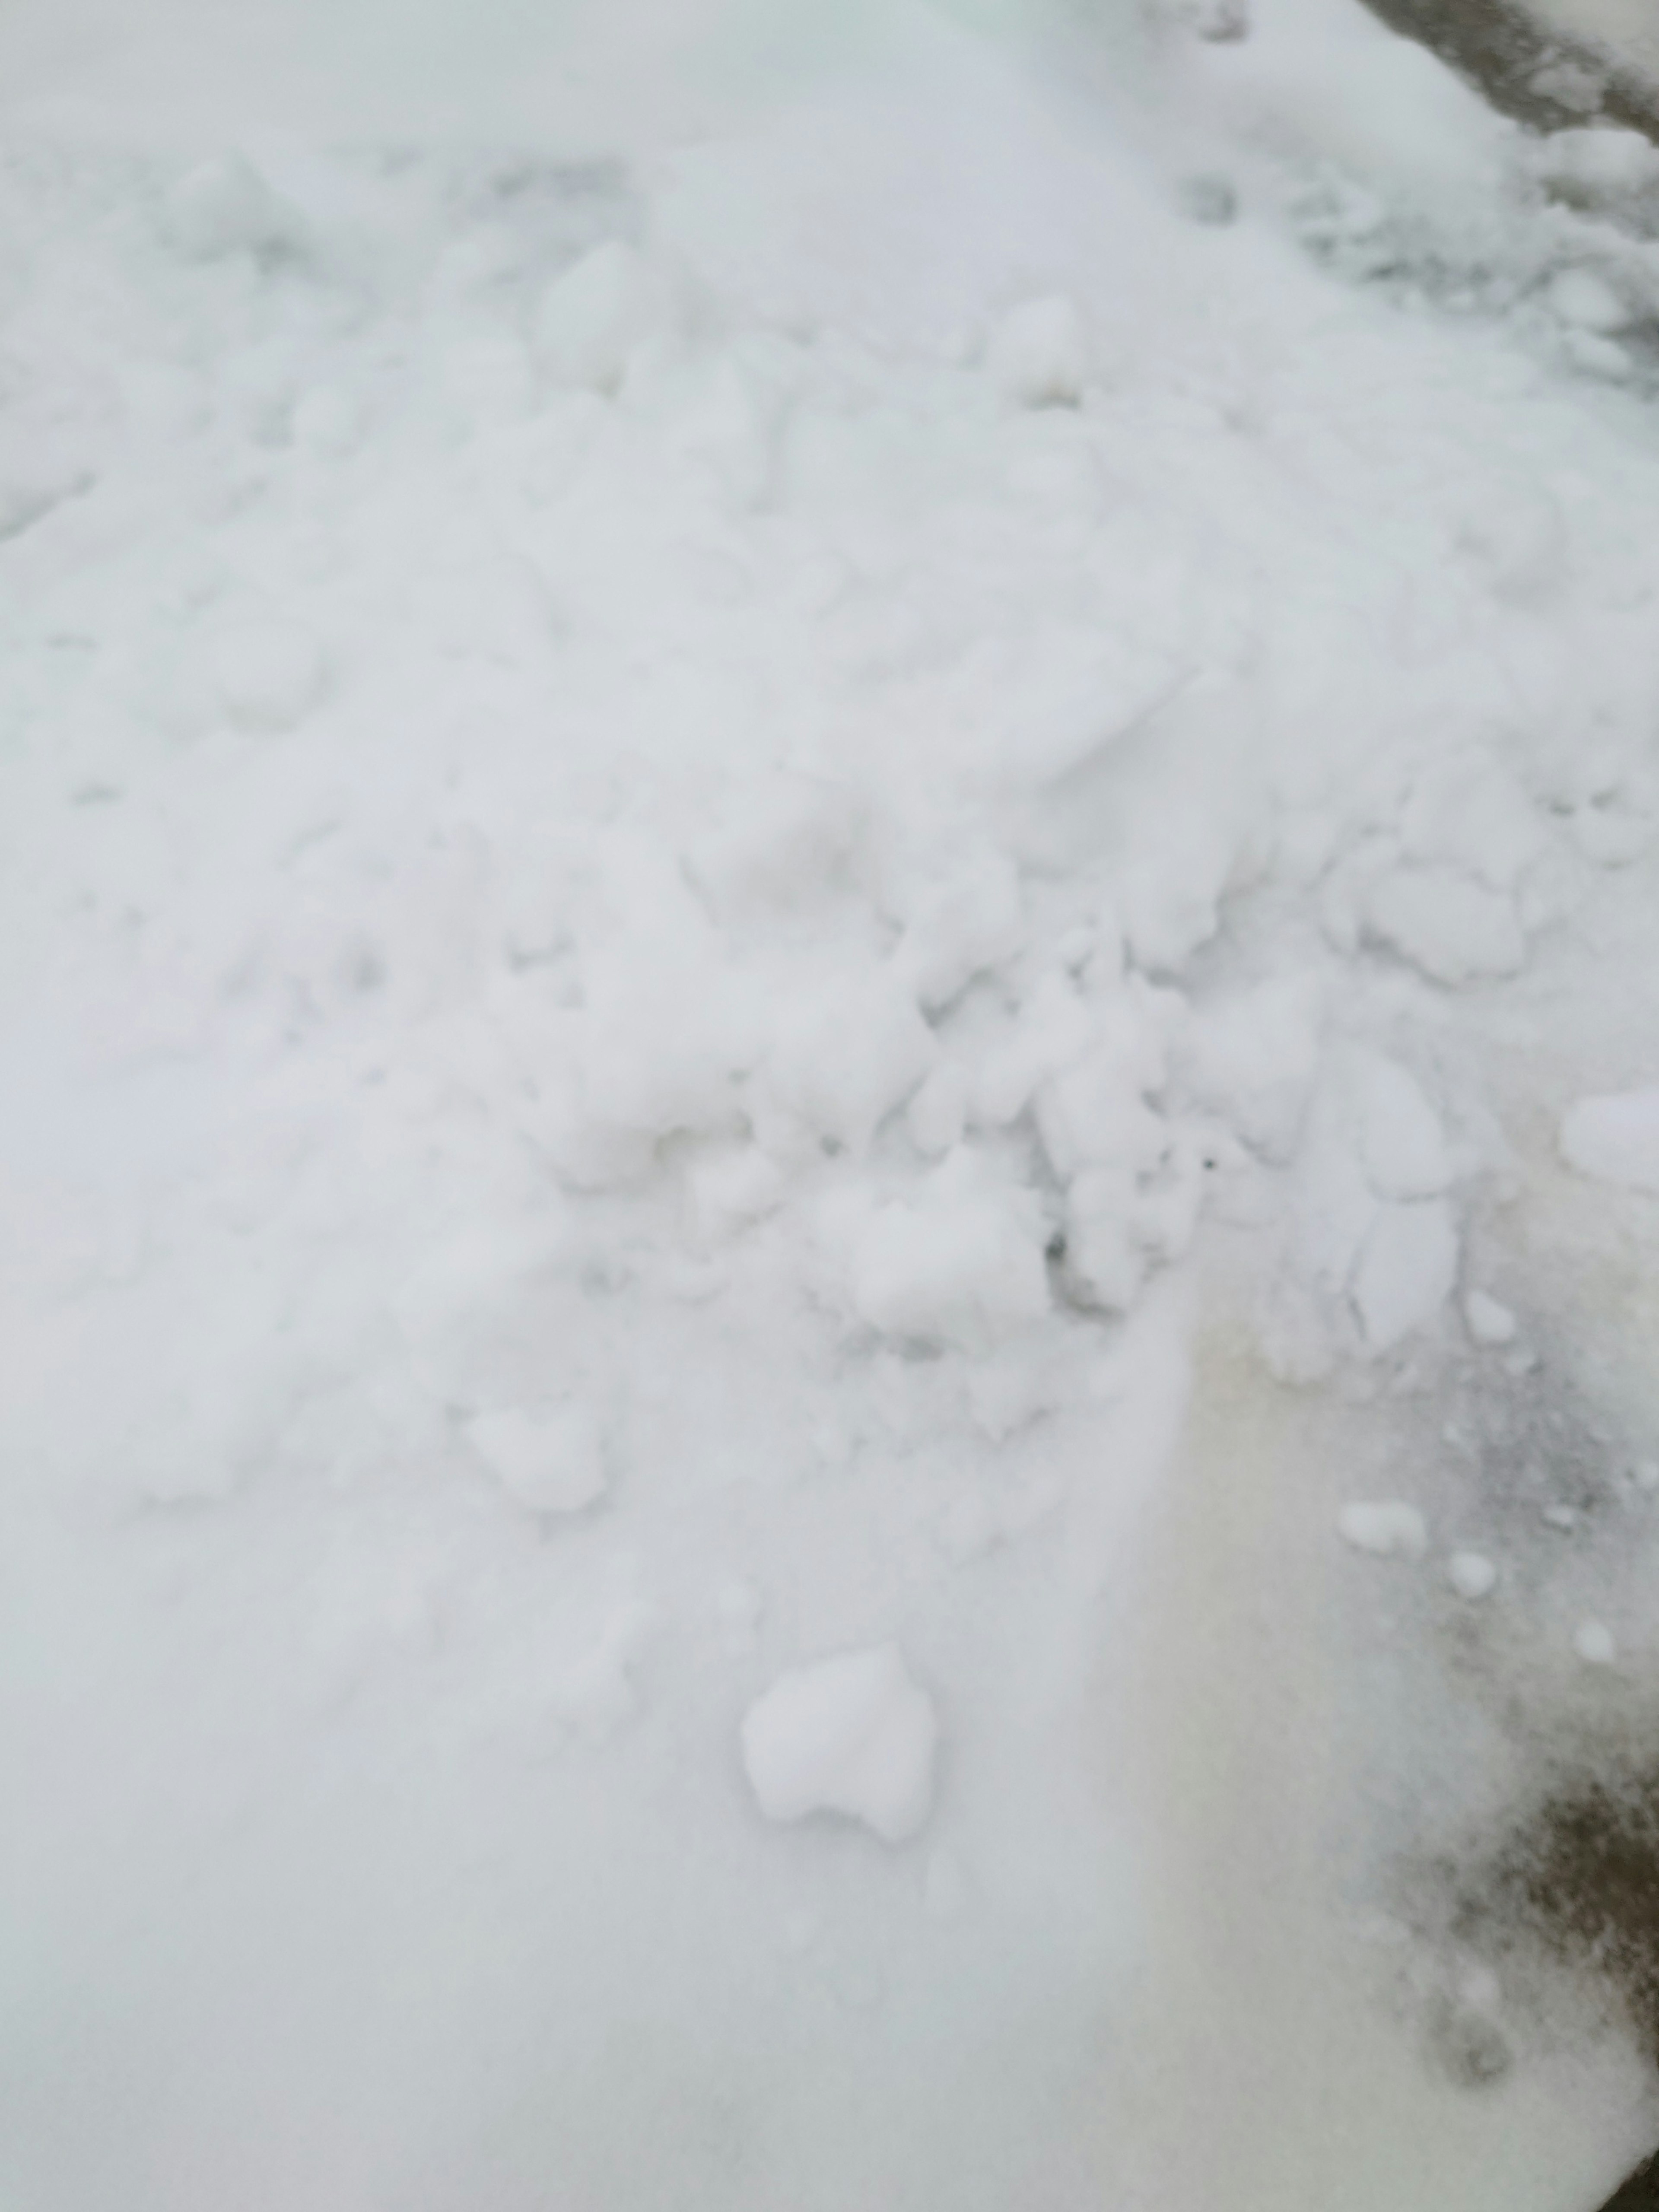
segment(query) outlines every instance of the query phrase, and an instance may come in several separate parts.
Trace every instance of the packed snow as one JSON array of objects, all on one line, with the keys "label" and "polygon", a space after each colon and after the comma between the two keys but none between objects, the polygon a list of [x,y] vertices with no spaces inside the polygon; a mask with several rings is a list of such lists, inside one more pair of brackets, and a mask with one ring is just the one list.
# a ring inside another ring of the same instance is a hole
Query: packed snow
[{"label": "packed snow", "polygon": [[0,27],[0,1729],[12,1785],[0,1846],[0,2198],[18,2212],[685,2209],[1540,2212],[1598,2199],[1659,2136],[1651,2066],[1547,1949],[1478,1948],[1443,1882],[1588,1746],[1636,1740],[1655,1668],[1659,1137],[1659,155],[1597,127],[1528,137],[1346,0],[1139,9],[742,7],[220,10],[172,0],[150,25],[27,4]]}]

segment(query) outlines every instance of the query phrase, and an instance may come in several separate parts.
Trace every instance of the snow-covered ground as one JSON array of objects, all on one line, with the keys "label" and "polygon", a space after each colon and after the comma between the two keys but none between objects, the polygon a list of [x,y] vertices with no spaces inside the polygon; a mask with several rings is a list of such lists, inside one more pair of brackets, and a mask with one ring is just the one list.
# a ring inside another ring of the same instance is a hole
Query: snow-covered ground
[{"label": "snow-covered ground", "polygon": [[1,2196],[8,2212],[1293,2212],[1589,2209],[1659,2134],[1659,2099],[1613,1994],[1481,1919],[1483,1868],[1564,1773],[1628,1780],[1656,1682],[1659,1322],[1659,153],[1611,132],[1529,142],[1343,0],[1263,0],[1249,38],[1206,0],[1150,24],[774,9],[420,15],[405,37],[368,9],[128,22],[20,8],[0,32],[9,102],[0,169],[0,1410]]}]

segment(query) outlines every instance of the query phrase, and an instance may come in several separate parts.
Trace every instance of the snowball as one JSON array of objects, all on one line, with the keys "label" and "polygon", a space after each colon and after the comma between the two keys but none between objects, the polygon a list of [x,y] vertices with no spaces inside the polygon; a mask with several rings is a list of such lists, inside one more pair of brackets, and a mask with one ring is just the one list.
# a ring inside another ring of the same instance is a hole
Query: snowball
[{"label": "snowball", "polygon": [[787,1011],[767,1069],[767,1086],[774,1101],[817,1137],[861,1152],[886,1115],[902,1106],[930,1070],[938,1054],[935,1041],[908,991],[893,973],[878,972],[840,978]]},{"label": "snowball", "polygon": [[1563,1157],[1577,1171],[1598,1180],[1659,1193],[1659,1089],[1587,1097],[1576,1103],[1562,1119],[1559,1139]]},{"label": "snowball", "polygon": [[1455,1593],[1468,1601],[1478,1601],[1490,1594],[1496,1585],[1499,1575],[1495,1564],[1484,1555],[1470,1551],[1461,1551],[1452,1555],[1448,1565],[1449,1579]]},{"label": "snowball", "polygon": [[1464,1302],[1464,1316],[1470,1334],[1474,1341],[1484,1346],[1500,1346],[1514,1340],[1517,1325],[1514,1314],[1496,1299],[1478,1289],[1468,1291]]},{"label": "snowball", "polygon": [[1611,283],[1597,273],[1583,268],[1573,268],[1558,273],[1547,287],[1548,305],[1561,319],[1574,328],[1603,336],[1612,336],[1626,328],[1633,319],[1631,306]]},{"label": "snowball", "polygon": [[1451,985],[1516,974],[1525,964],[1526,942],[1510,901],[1451,868],[1421,868],[1395,871],[1370,889],[1365,917],[1372,933],[1436,981]]},{"label": "snowball", "polygon": [[892,1644],[832,1657],[786,1674],[750,1707],[741,1725],[744,1770],[762,1812],[772,1821],[796,1821],[820,1811],[842,1814],[861,1821],[888,1843],[902,1843],[921,1830],[931,1809],[938,1725],[932,1700],[912,1680],[897,1644]]},{"label": "snowball", "polygon": [[1379,1196],[1401,1200],[1435,1196],[1452,1180],[1452,1169],[1440,1121],[1419,1085],[1404,1068],[1378,1054],[1355,1055],[1354,1076],[1361,1156],[1370,1187]]},{"label": "snowball", "polygon": [[212,258],[240,251],[270,251],[298,245],[304,237],[304,221],[243,155],[233,153],[193,167],[170,187],[164,204],[165,225],[177,246],[196,258]]},{"label": "snowball", "polygon": [[1065,295],[1054,295],[1026,301],[1006,314],[992,335],[987,350],[987,367],[999,391],[1008,399],[1026,406],[1076,404],[1081,398],[1088,376],[1090,349],[1084,319],[1075,302]]},{"label": "snowball", "polygon": [[981,1179],[969,1154],[958,1152],[927,1180],[916,1203],[895,1201],[875,1208],[856,1237],[850,1258],[849,1288],[854,1310],[872,1328],[904,1340],[982,1354],[1016,1330],[1042,1317],[1049,1305],[1042,1225],[1033,1195]]},{"label": "snowball", "polygon": [[1577,1628],[1573,1636],[1573,1649],[1582,1662],[1588,1665],[1601,1667],[1613,1666],[1617,1659],[1617,1647],[1610,1631],[1600,1621],[1586,1620]]},{"label": "snowball", "polygon": [[512,1497],[532,1511],[550,1514],[574,1514],[597,1501],[609,1486],[605,1453],[598,1422],[588,1409],[574,1403],[543,1408],[510,1407],[477,1415],[465,1424],[469,1441]]},{"label": "snowball", "polygon": [[1351,1288],[1353,1303],[1368,1344],[1376,1351],[1386,1351],[1434,1317],[1454,1287],[1457,1267],[1459,1243],[1449,1208],[1441,1202],[1389,1205],[1382,1209],[1363,1244]]},{"label": "snowball", "polygon": [[541,304],[534,331],[538,351],[549,371],[563,384],[611,392],[620,384],[631,354],[665,320],[667,303],[663,286],[637,248],[615,239],[593,248],[552,283]]},{"label": "snowball", "polygon": [[1353,1502],[1341,1509],[1337,1524],[1340,1534],[1352,1547],[1373,1555],[1421,1559],[1426,1552],[1429,1535],[1423,1514],[1414,1506],[1400,1501]]},{"label": "snowball", "polygon": [[280,733],[295,726],[318,701],[323,689],[324,663],[317,641],[302,627],[281,620],[240,623],[219,634],[212,647],[212,670],[217,697],[232,723],[250,732]]}]

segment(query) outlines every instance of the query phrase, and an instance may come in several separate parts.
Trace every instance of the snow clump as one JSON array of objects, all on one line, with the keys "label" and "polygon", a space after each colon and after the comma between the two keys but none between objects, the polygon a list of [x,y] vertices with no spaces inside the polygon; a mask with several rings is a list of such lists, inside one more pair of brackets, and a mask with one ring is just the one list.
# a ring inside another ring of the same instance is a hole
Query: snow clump
[{"label": "snow clump", "polygon": [[921,1832],[932,1809],[938,1723],[932,1699],[912,1679],[897,1644],[888,1644],[836,1656],[786,1673],[750,1707],[741,1725],[744,1770],[762,1812],[772,1821],[792,1822],[826,1811],[859,1820],[889,1844],[902,1843]]},{"label": "snow clump", "polygon": [[1338,1517],[1338,1532],[1353,1548],[1375,1556],[1422,1559],[1428,1547],[1428,1531],[1423,1513],[1415,1506],[1400,1500],[1353,1502],[1343,1507]]}]

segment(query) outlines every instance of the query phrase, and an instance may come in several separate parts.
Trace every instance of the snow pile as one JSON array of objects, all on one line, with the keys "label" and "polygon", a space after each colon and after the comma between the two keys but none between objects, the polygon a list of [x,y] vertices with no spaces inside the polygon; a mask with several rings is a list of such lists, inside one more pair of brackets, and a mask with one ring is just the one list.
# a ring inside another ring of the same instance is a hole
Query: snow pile
[{"label": "snow pile", "polygon": [[[1653,1072],[1640,1060],[1658,823],[1649,530],[1659,457],[1628,398],[1583,382],[1560,332],[1641,359],[1631,236],[1571,276],[1595,209],[1635,206],[1652,177],[1613,149],[1524,148],[1333,2],[1322,11],[1164,23],[1135,51],[1167,141],[923,15],[863,32],[781,112],[600,164],[574,124],[550,149],[344,151],[226,125],[215,150],[120,152],[20,127],[0,185],[0,643],[15,678],[0,725],[0,1186],[12,1660],[0,1674],[21,1808],[1,1849],[31,2045],[19,2202],[363,2201],[584,2204],[1097,2203],[1148,2157],[1125,2022],[1186,2035],[1190,1894],[1168,1931],[1144,1899],[1186,1861],[1164,1814],[1231,1835],[1239,1757],[1204,1752],[1207,1687],[1158,1717],[1206,1595],[1148,1624],[1141,1575],[1206,1300],[1243,1364],[1238,1432],[1316,1384],[1389,1439],[1443,1388],[1488,1408],[1546,1367],[1552,1291],[1526,1241],[1564,1182],[1538,1118],[1583,1174],[1646,1188]],[[1366,1605],[1505,1635],[1585,1514],[1571,1484],[1486,1495],[1452,1408],[1421,1465],[1339,1462],[1348,1502],[1275,1474],[1249,1498],[1307,1504],[1283,1583],[1346,1571]],[[1431,313],[1370,262],[1425,232],[1435,194],[1461,199],[1512,295]],[[1625,1653],[1629,1607],[1589,1576],[1539,1641],[1569,1661],[1590,1607]],[[85,2127],[85,2052],[131,2087]],[[1217,1513],[1190,1548],[1223,1575],[1238,1524]],[[1228,2003],[1296,2000],[1257,1960]],[[1162,1741],[1202,1789],[1146,1780]],[[1305,1743],[1265,1696],[1249,1727]],[[1431,1567],[1431,1528],[1471,1540]]]}]

